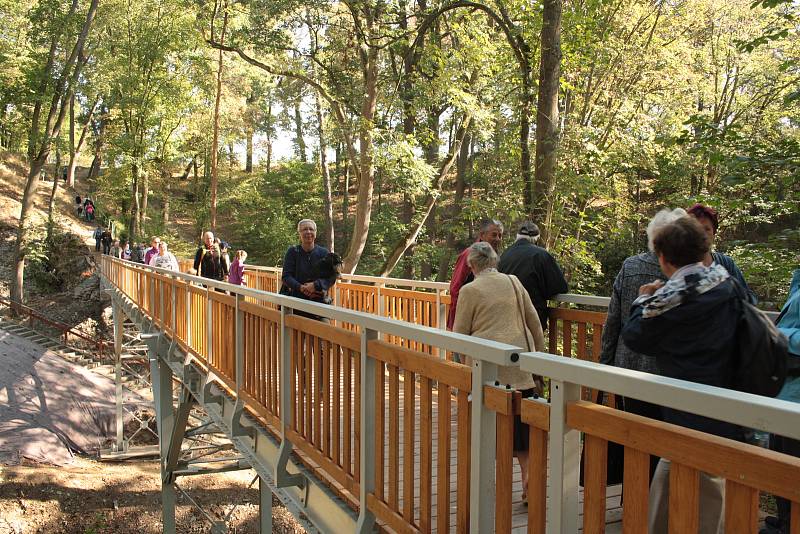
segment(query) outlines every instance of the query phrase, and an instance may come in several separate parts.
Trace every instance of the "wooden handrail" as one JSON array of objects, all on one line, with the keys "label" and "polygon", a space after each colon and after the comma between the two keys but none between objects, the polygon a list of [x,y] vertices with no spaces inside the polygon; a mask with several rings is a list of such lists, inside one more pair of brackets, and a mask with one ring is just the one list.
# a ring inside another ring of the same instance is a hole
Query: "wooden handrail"
[{"label": "wooden handrail", "polygon": [[88,335],[75,329],[67,324],[44,316],[35,310],[23,304],[19,303],[0,297],[0,304],[4,305],[16,313],[20,313],[28,316],[31,321],[35,319],[60,331],[66,344],[68,335],[72,335],[95,345],[101,354],[105,353],[108,342]]}]

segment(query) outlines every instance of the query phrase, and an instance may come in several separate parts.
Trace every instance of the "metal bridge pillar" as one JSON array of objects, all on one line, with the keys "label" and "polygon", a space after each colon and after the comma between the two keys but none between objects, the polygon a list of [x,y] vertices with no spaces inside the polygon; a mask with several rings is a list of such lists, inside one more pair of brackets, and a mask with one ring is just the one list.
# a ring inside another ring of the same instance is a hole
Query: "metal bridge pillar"
[{"label": "metal bridge pillar", "polygon": [[[162,526],[162,531],[166,534],[175,534],[176,524],[175,518],[176,494],[172,473],[167,471],[168,461],[171,447],[175,440],[175,433],[177,418],[173,405],[172,387],[173,375],[172,369],[163,359],[159,358],[159,344],[162,339],[162,334],[141,334],[142,339],[147,342],[151,371],[152,383],[159,440],[161,468]],[[187,402],[181,402],[181,412],[184,406]],[[185,389],[180,397],[184,400]],[[180,430],[181,440],[184,430]],[[180,441],[178,441],[178,452],[180,448]],[[182,428],[185,429],[185,420]]]},{"label": "metal bridge pillar", "polygon": [[124,430],[122,378],[122,350],[124,323],[126,318],[117,300],[112,298],[113,329],[114,341],[115,383],[115,394],[116,410],[115,414],[116,424],[116,451],[124,451],[125,447],[124,436]]},{"label": "metal bridge pillar", "polygon": [[272,505],[273,493],[267,482],[259,476],[258,480],[259,484],[259,530],[260,534],[270,534],[272,531]]}]

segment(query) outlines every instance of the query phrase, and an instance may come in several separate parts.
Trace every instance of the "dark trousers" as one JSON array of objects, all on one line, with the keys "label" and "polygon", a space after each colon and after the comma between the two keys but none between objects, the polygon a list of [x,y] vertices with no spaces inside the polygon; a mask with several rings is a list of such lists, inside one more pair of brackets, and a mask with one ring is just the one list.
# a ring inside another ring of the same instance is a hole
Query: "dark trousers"
[{"label": "dark trousers", "polygon": [[107,244],[103,243],[103,254],[107,254],[106,255],[110,253],[110,244]]},{"label": "dark trousers", "polygon": [[100,251],[101,247],[101,241],[100,239],[96,239],[96,244],[95,249],[96,251]]},{"label": "dark trousers", "polygon": [[[800,441],[772,434],[770,437],[770,449],[774,451],[797,457],[800,457]],[[791,502],[783,497],[775,496],[779,521],[781,522],[781,526],[786,533],[790,532]]]}]

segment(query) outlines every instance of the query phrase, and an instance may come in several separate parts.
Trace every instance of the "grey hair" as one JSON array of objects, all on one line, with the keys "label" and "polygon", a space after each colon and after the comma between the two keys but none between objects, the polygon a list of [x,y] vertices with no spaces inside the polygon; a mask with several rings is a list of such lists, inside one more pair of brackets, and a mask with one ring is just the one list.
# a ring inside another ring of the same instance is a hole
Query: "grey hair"
[{"label": "grey hair", "polygon": [[485,242],[477,242],[470,245],[467,260],[468,265],[478,272],[480,272],[488,268],[493,268],[497,266],[498,260],[497,254],[489,243]]},{"label": "grey hair", "polygon": [[653,239],[662,228],[687,215],[687,212],[682,208],[676,208],[674,209],[663,209],[654,215],[647,227],[646,231],[648,239],[648,248],[652,253],[654,250]]},{"label": "grey hair", "polygon": [[486,232],[492,226],[498,226],[502,233],[504,229],[503,224],[497,219],[488,218],[482,220],[479,227],[479,232],[482,233]]},{"label": "grey hair", "polygon": [[531,243],[535,244],[538,240],[540,236],[541,235],[531,236],[523,234],[517,234],[515,240],[525,239]]},{"label": "grey hair", "polygon": [[317,226],[314,220],[310,219],[303,219],[298,222],[297,229],[298,233],[299,232],[302,225],[304,224],[308,224],[310,223],[313,227],[315,231],[317,230]]}]

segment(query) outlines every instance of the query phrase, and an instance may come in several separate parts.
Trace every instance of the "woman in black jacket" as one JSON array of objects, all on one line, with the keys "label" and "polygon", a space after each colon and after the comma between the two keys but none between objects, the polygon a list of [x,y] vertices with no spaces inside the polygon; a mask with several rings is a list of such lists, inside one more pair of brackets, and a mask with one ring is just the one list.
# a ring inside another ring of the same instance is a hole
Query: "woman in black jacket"
[{"label": "woman in black jacket", "polygon": [[[635,351],[655,357],[661,375],[713,386],[728,388],[732,386],[736,340],[735,324],[738,318],[738,300],[745,296],[724,267],[716,263],[706,266],[702,263],[709,250],[710,242],[697,220],[690,217],[683,217],[661,229],[654,237],[653,246],[663,272],[668,278],[667,283],[659,280],[642,286],[631,310],[631,317],[621,333],[626,345]],[[702,474],[700,484],[700,533],[724,532],[724,479]],[[649,515],[649,533],[667,532],[669,481],[669,461],[661,459],[651,485]],[[742,429],[736,425],[668,408],[663,408],[664,421],[735,440],[742,440]]]}]

